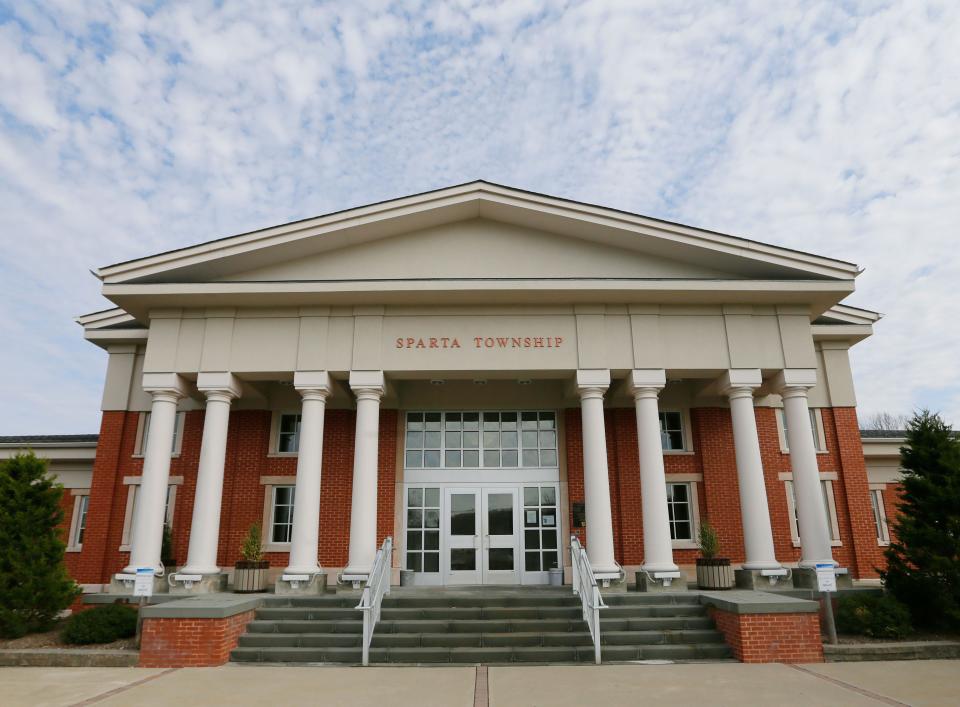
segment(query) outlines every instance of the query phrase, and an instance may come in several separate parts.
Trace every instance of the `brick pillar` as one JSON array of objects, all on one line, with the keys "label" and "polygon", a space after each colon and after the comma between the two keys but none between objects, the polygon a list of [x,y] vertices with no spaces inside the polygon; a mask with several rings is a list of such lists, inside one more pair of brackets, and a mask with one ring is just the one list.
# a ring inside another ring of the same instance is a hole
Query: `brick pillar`
[{"label": "brick pillar", "polygon": [[[869,496],[869,486],[863,450],[855,407],[830,408],[835,423],[841,468],[840,480],[843,485],[853,544],[852,558],[856,566],[850,569],[856,578],[874,578],[878,576],[877,569],[883,562],[882,552],[877,541],[875,524]],[[838,507],[838,515],[843,512]]]},{"label": "brick pillar", "polygon": [[[93,469],[84,544],[77,566],[75,578],[79,583],[101,583],[109,581],[110,568],[106,567],[109,543],[113,536],[110,532],[111,522],[115,515],[114,502],[119,481],[121,457],[125,433],[125,424],[128,413],[121,411],[104,411],[102,415],[100,432]],[[120,520],[122,524],[122,509],[119,509]]]},{"label": "brick pillar", "polygon": [[586,536],[585,527],[573,527],[573,503],[584,503],[582,434],[580,410],[575,407],[563,410],[565,451],[569,506],[567,510],[568,516],[568,526],[582,544],[586,544]]},{"label": "brick pillar", "polygon": [[[377,547],[381,546],[385,538],[394,533],[397,451],[397,411],[381,409],[379,421],[378,458]],[[394,538],[394,548],[402,547],[399,538]]]}]

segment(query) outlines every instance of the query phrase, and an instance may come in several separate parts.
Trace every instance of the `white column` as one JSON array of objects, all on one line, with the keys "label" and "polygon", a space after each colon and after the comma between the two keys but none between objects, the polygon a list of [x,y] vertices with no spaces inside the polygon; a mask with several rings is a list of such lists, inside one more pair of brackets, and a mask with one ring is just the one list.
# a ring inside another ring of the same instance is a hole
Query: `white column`
[{"label": "white column", "polygon": [[357,402],[356,425],[348,566],[343,572],[345,579],[366,578],[371,570],[377,549],[377,499],[379,416],[380,400],[384,392],[384,379],[382,371],[350,371],[350,385],[356,396]]},{"label": "white column", "polygon": [[179,399],[187,395],[186,383],[176,374],[150,373],[143,376],[143,389],[152,395],[150,423],[144,457],[142,477],[133,522],[130,559],[124,573],[134,573],[138,567],[153,567],[158,574],[163,570],[160,562],[167,489]]},{"label": "white column", "polygon": [[184,574],[215,574],[220,572],[217,559],[225,458],[231,402],[241,394],[240,382],[229,373],[199,373],[196,387],[206,395],[206,406],[188,552],[187,565],[180,572]]},{"label": "white column", "polygon": [[673,561],[666,492],[666,483],[664,467],[658,404],[658,396],[666,381],[664,369],[638,369],[631,372],[630,383],[636,407],[644,544],[644,561],[641,568],[648,572],[677,572],[679,568]]},{"label": "white column", "polygon": [[818,563],[833,563],[828,522],[824,506],[818,466],[810,421],[808,401],[808,389],[816,384],[816,371],[812,369],[785,369],[779,374],[776,382],[783,400],[785,420],[792,472],[796,511],[801,547],[800,567],[813,568]]},{"label": "white column", "polygon": [[749,570],[781,569],[780,563],[776,560],[761,456],[755,416],[753,392],[762,382],[760,369],[732,369],[724,376],[721,385],[729,399],[732,421],[742,523],[746,558],[742,568]]},{"label": "white column", "polygon": [[578,370],[576,383],[581,402],[585,514],[586,518],[587,554],[595,574],[619,574],[619,567],[615,561],[605,433],[603,397],[610,383],[610,370]]},{"label": "white column", "polygon": [[321,571],[318,561],[320,500],[324,418],[325,414],[325,402],[330,390],[329,376],[325,371],[295,372],[294,387],[301,393],[302,403],[300,428],[289,563],[283,574],[303,574],[314,575]]}]

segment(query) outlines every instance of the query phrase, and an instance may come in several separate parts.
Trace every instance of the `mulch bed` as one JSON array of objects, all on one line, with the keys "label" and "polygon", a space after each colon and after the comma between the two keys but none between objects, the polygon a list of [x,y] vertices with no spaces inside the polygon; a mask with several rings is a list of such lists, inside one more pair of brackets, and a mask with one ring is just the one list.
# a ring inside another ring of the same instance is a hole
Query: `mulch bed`
[{"label": "mulch bed", "polygon": [[30,634],[14,639],[0,639],[0,649],[36,649],[41,648],[86,649],[102,649],[129,650],[135,648],[135,638],[122,639],[109,643],[80,645],[66,644],[61,639],[60,634],[65,622],[60,620],[52,631]]}]

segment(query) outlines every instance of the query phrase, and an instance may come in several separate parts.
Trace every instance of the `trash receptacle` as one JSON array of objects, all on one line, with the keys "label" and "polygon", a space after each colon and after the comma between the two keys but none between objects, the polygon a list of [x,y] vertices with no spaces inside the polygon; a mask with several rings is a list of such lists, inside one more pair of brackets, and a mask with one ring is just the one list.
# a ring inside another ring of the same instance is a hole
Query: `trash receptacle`
[{"label": "trash receptacle", "polygon": [[549,581],[551,586],[563,586],[563,570],[559,568],[551,568],[549,571]]}]

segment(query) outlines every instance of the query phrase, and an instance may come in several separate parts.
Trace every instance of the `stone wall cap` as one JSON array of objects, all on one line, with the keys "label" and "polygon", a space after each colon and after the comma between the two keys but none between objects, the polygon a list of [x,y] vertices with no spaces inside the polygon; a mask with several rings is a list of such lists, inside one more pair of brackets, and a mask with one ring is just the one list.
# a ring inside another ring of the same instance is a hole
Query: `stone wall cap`
[{"label": "stone wall cap", "polygon": [[767,592],[745,590],[731,590],[715,592],[700,592],[700,604],[708,606],[712,606],[719,610],[737,614],[815,613],[819,611],[819,602]]},{"label": "stone wall cap", "polygon": [[144,619],[158,618],[225,618],[253,610],[260,607],[267,595],[242,595],[227,593],[213,593],[199,596],[185,598],[145,607],[141,613]]}]

